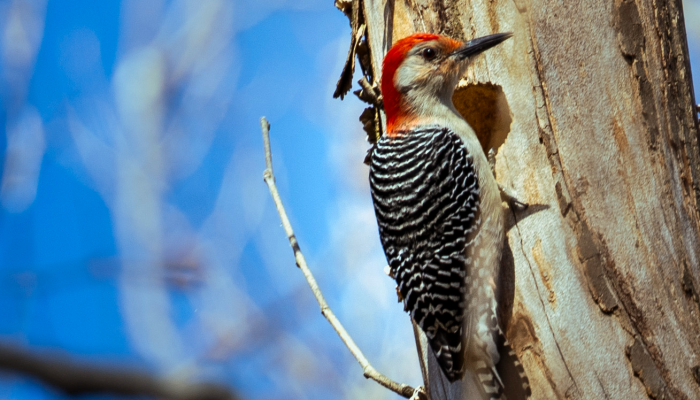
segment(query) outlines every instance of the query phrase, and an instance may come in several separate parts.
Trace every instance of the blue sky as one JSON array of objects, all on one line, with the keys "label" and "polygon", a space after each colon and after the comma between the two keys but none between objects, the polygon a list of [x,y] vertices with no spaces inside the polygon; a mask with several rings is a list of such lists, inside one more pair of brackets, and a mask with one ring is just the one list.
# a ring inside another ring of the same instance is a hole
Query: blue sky
[{"label": "blue sky", "polygon": [[[0,215],[0,341],[39,351],[58,351],[85,362],[133,367],[165,375],[227,383],[249,398],[395,398],[361,376],[360,369],[322,317],[293,260],[261,176],[264,166],[258,118],[269,117],[277,179],[298,238],[331,304],[377,369],[390,366],[398,381],[419,382],[416,357],[401,350],[412,343],[409,323],[395,299],[393,284],[377,266],[384,265],[366,185],[366,169],[361,163],[367,147],[357,118],[364,107],[351,95],[343,102],[330,98],[346,54],[350,31],[347,20],[328,0],[237,2],[35,0],[24,2],[0,1],[0,17],[5,21],[4,58],[0,68],[0,123],[7,128],[0,145],[1,163],[13,168],[15,179],[2,184]],[[0,399],[59,399],[63,396],[21,377],[0,374]],[[689,27],[694,76],[700,76],[698,56],[700,34]],[[698,2],[687,2],[687,20],[700,17]],[[8,154],[18,155],[18,161],[8,165]]]},{"label": "blue sky", "polygon": [[[395,319],[409,327],[407,319],[395,302],[391,281],[375,266],[383,263],[375,228],[368,232],[371,208],[360,163],[367,148],[357,117],[364,106],[354,99],[332,100],[335,81],[344,61],[349,33],[348,20],[327,1],[223,2],[151,1],[34,1],[21,6],[5,1],[0,8],[12,41],[2,66],[2,124],[8,128],[1,153],[20,155],[1,195],[4,204],[0,213],[0,340],[37,351],[59,351],[84,362],[131,367],[185,379],[218,381],[232,386],[249,398],[304,398],[383,397],[388,393],[362,377],[360,369],[321,315],[297,269],[261,176],[264,168],[259,118],[265,114],[272,124],[273,149],[280,189],[305,252],[342,319],[363,321],[365,328],[381,325],[363,337],[354,327],[357,342],[380,364],[403,359],[400,346],[411,339],[407,328],[402,335],[388,334],[386,324]],[[0,398],[62,398],[58,394],[20,376],[0,376]],[[374,270],[369,281],[346,284],[358,267]],[[360,237],[362,250],[341,261],[351,236]],[[417,380],[417,364],[411,359],[406,369],[405,380]],[[390,309],[389,313],[361,311],[378,302]],[[347,232],[332,229],[340,220]]]}]

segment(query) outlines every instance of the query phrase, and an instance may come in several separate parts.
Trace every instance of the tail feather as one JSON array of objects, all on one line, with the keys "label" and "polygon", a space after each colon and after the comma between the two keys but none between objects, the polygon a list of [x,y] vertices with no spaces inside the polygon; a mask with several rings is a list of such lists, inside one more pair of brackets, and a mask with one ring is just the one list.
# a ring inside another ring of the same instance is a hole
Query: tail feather
[{"label": "tail feather", "polygon": [[502,341],[500,345],[501,351],[501,360],[498,365],[497,368],[504,381],[505,392],[509,400],[525,400],[531,396],[531,390],[529,382],[523,366],[520,362],[515,352],[510,344],[501,331],[499,330],[500,334],[499,336]]},{"label": "tail feather", "polygon": [[488,365],[482,361],[476,363],[474,371],[478,379],[478,385],[481,390],[482,395],[479,399],[498,400],[506,400],[504,393],[504,385],[499,375],[494,366]]},{"label": "tail feather", "polygon": [[451,383],[444,373],[433,351],[428,342],[427,337],[418,326],[414,325],[414,329],[421,367],[426,388],[431,400],[507,400],[502,396],[503,386],[500,382],[500,378],[494,378],[493,371],[484,364],[484,368],[465,371],[462,379]]},{"label": "tail feather", "polygon": [[418,326],[414,324],[414,330],[420,363],[426,390],[432,400],[525,400],[530,397],[531,391],[526,374],[514,351],[500,329],[498,329],[498,341],[500,352],[500,361],[497,366],[490,366],[482,361],[474,363],[464,374],[461,380],[451,383],[442,370],[426,336]]}]

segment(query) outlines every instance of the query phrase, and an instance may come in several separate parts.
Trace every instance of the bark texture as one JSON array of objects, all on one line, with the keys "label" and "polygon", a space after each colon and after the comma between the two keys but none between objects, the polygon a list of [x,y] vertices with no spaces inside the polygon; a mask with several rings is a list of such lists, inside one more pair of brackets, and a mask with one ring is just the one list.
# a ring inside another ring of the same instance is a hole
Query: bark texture
[{"label": "bark texture", "polygon": [[476,59],[455,95],[455,104],[476,129],[485,148],[497,149],[496,178],[532,206],[524,213],[512,214],[503,269],[501,322],[528,375],[534,399],[700,399],[700,162],[698,122],[695,110],[681,0],[619,0],[597,1],[528,0],[461,1],[451,0],[364,0],[364,10],[375,78],[379,76],[382,57],[394,41],[418,31],[439,33],[463,40],[498,32],[512,31],[516,36]]}]

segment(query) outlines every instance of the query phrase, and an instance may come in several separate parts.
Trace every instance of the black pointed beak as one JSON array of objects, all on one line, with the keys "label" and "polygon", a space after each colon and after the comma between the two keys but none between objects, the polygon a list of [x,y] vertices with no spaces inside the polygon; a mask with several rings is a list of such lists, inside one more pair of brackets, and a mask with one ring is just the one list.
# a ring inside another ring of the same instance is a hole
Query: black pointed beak
[{"label": "black pointed beak", "polygon": [[463,60],[468,57],[476,55],[503,42],[514,35],[510,32],[506,33],[502,33],[494,34],[474,39],[464,43],[465,44],[453,52],[452,55],[458,58],[458,60]]}]

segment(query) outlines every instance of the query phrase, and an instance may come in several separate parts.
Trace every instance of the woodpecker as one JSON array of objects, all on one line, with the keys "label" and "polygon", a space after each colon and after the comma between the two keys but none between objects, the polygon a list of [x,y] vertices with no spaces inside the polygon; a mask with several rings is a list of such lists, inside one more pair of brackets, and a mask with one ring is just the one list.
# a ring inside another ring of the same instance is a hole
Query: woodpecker
[{"label": "woodpecker", "polygon": [[385,56],[382,68],[381,88],[386,116],[386,132],[378,141],[371,154],[369,181],[381,240],[392,276],[396,279],[399,296],[414,324],[428,393],[432,399],[505,399],[502,381],[495,369],[499,361],[498,336],[503,336],[496,318],[499,267],[504,239],[504,217],[502,207],[502,194],[489,162],[474,131],[458,112],[452,102],[455,87],[468,66],[470,58],[510,38],[512,33],[495,34],[464,42],[434,34],[420,33],[398,40]]}]

